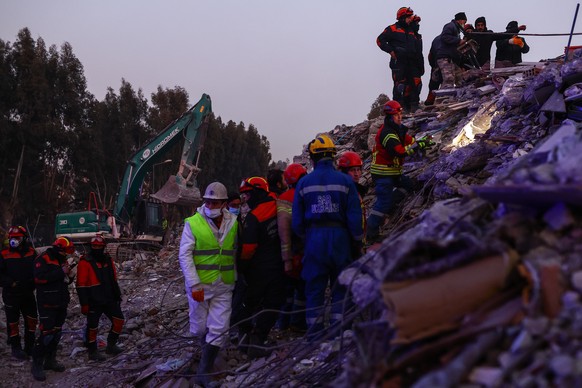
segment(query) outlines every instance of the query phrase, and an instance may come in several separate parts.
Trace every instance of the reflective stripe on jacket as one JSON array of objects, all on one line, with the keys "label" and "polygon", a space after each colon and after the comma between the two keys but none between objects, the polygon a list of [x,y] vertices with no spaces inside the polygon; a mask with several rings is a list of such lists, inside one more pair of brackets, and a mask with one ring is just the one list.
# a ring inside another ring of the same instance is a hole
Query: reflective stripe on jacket
[{"label": "reflective stripe on jacket", "polygon": [[226,236],[221,247],[205,219],[198,212],[194,215],[186,219],[195,238],[195,246],[193,254],[194,263],[201,283],[206,284],[212,284],[220,275],[225,284],[233,284],[235,280],[235,267],[234,263],[235,245],[238,226],[236,222]]}]

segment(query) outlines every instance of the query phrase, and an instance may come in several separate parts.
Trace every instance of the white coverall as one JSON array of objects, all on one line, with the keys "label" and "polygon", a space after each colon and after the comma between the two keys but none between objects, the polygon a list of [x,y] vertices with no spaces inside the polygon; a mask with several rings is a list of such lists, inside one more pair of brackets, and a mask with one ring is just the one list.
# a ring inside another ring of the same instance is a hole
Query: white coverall
[{"label": "white coverall", "polygon": [[[226,332],[229,328],[229,324],[232,308],[232,294],[235,284],[225,284],[220,276],[211,284],[202,284],[197,272],[193,257],[195,245],[195,238],[188,222],[185,222],[180,244],[179,255],[179,261],[185,280],[185,287],[189,305],[190,332],[196,336],[202,336],[208,327],[206,338],[206,343],[221,347],[226,343],[229,337]],[[207,217],[204,212],[204,204],[196,210],[208,223],[220,246],[222,246],[225,237],[238,220],[227,209],[222,209],[223,218],[219,230],[212,220]],[[199,303],[192,298],[191,291],[199,288],[204,288],[204,301]],[[237,243],[235,240],[235,252]]]}]

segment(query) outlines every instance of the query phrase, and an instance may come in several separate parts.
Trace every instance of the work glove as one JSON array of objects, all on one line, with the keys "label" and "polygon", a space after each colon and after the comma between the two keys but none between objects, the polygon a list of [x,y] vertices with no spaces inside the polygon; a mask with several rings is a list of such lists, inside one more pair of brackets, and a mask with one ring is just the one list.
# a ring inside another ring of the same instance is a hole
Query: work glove
[{"label": "work glove", "polygon": [[526,25],[521,25],[517,28],[521,31],[525,31],[526,29]]},{"label": "work glove", "polygon": [[429,135],[416,140],[417,147],[422,150],[423,149],[429,148],[435,145],[436,144]]},{"label": "work glove", "polygon": [[517,45],[521,48],[525,47],[524,46],[524,43],[523,39],[517,36],[512,37],[514,38],[509,39],[509,44],[516,45]]},{"label": "work glove", "polygon": [[191,291],[192,298],[197,302],[199,302],[199,303],[204,301],[204,290],[203,288],[199,288]]},{"label": "work glove", "polygon": [[285,262],[285,271],[286,275],[293,279],[300,279],[301,277],[301,273],[303,265],[302,264],[302,255],[298,254],[295,254],[290,261]]},{"label": "work glove", "polygon": [[87,315],[89,311],[89,305],[81,305],[81,312],[83,315]]}]

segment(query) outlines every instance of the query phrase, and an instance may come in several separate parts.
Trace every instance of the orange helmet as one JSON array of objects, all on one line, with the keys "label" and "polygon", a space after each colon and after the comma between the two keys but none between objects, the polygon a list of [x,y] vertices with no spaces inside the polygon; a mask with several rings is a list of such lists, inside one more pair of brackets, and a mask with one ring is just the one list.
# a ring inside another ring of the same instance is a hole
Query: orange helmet
[{"label": "orange helmet", "polygon": [[338,167],[347,169],[353,167],[361,167],[363,164],[362,160],[359,155],[355,152],[351,151],[347,151],[342,154],[338,160]]},{"label": "orange helmet", "polygon": [[10,238],[19,237],[27,237],[28,234],[26,229],[24,227],[20,226],[13,226],[9,229],[8,233],[8,237]]},{"label": "orange helmet", "polygon": [[297,183],[301,177],[307,174],[305,167],[298,163],[292,163],[285,169],[284,174],[284,179],[288,185],[292,185]]},{"label": "orange helmet", "polygon": [[91,239],[90,244],[91,248],[100,250],[104,249],[106,245],[106,241],[105,240],[102,236],[98,235],[97,235]]},{"label": "orange helmet", "polygon": [[396,101],[392,100],[385,103],[384,108],[384,112],[389,115],[393,115],[402,112],[402,108],[400,104]]},{"label": "orange helmet", "polygon": [[68,254],[72,254],[75,251],[73,242],[68,238],[66,237],[58,237],[53,243],[52,245],[58,250],[62,253]]},{"label": "orange helmet", "polygon": [[406,17],[414,15],[414,11],[409,7],[402,7],[398,9],[397,14],[396,16],[398,20],[404,17]]},{"label": "orange helmet", "polygon": [[269,187],[267,181],[262,177],[251,177],[242,181],[239,191],[241,193],[247,192],[252,190],[256,188],[264,191],[269,193]]}]

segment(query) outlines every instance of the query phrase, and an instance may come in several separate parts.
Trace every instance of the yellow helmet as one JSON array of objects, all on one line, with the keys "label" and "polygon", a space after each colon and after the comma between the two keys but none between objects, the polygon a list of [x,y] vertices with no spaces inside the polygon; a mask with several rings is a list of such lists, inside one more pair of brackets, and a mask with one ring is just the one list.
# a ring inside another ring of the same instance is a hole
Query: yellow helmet
[{"label": "yellow helmet", "polygon": [[335,145],[329,136],[325,134],[319,135],[313,140],[309,143],[308,148],[310,155],[316,155],[321,154],[330,153],[332,156],[336,154],[336,149]]}]

